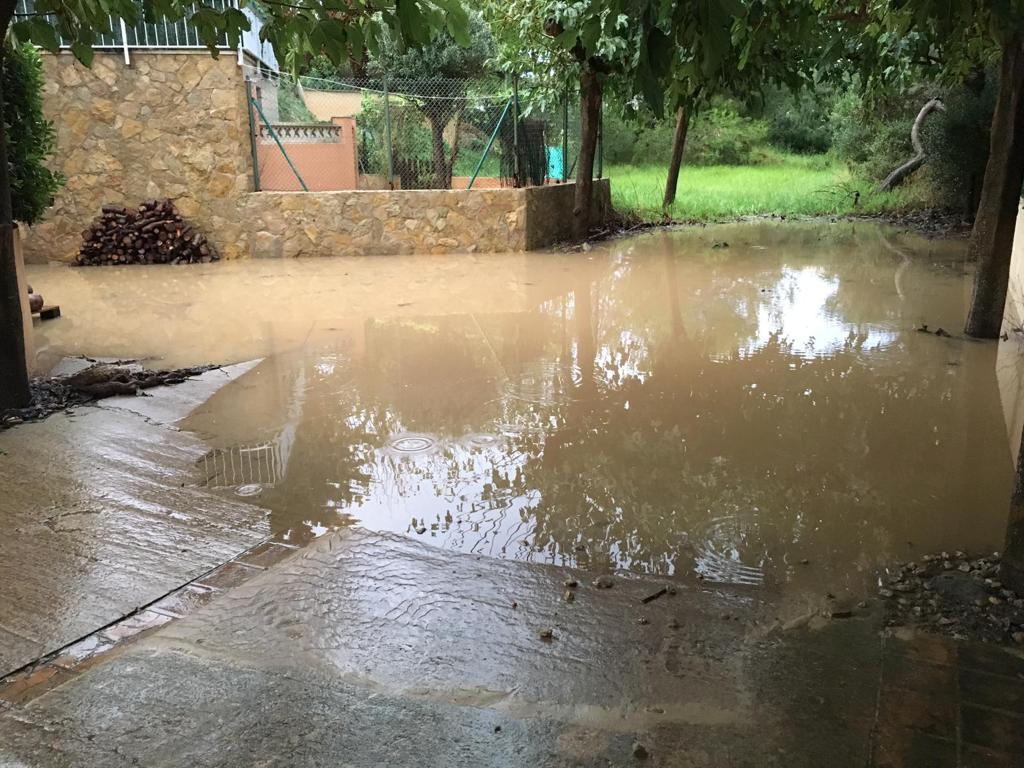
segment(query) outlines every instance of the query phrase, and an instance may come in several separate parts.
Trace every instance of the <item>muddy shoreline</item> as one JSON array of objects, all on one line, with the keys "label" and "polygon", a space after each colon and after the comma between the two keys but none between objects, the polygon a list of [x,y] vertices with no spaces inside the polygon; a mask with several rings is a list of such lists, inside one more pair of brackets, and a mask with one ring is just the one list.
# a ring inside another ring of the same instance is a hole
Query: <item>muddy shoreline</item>
[{"label": "muddy shoreline", "polygon": [[653,230],[671,230],[693,228],[704,228],[721,225],[766,222],[830,222],[880,222],[903,231],[931,239],[965,239],[969,237],[972,225],[958,212],[936,209],[856,215],[837,215],[797,216],[769,214],[733,217],[709,220],[693,219],[675,219],[667,221],[648,221],[628,215],[620,214],[608,228],[592,234],[584,243],[565,244],[561,250],[569,252],[589,249],[593,244],[615,240]]}]

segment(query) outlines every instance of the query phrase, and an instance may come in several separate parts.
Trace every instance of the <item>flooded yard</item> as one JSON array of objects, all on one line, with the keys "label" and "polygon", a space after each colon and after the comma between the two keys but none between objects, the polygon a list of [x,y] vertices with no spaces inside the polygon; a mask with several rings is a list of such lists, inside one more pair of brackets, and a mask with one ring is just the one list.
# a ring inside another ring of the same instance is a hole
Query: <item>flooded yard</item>
[{"label": "flooded yard", "polygon": [[[196,482],[266,506],[272,529],[299,543],[350,523],[408,535],[441,547],[496,557],[663,574],[694,574],[711,581],[864,593],[886,563],[944,549],[991,551],[1002,544],[1012,473],[1011,444],[999,376],[1013,377],[1013,366],[996,366],[996,345],[959,338],[970,289],[962,243],[929,242],[864,223],[760,223],[642,234],[579,253],[445,256],[229,263],[202,266],[95,269],[32,268],[28,277],[65,316],[36,330],[44,361],[75,354],[120,358],[146,356],[150,367],[263,359],[250,372],[223,388],[180,424],[210,446],[196,467]],[[924,324],[951,332],[951,339],[916,330]]]}]

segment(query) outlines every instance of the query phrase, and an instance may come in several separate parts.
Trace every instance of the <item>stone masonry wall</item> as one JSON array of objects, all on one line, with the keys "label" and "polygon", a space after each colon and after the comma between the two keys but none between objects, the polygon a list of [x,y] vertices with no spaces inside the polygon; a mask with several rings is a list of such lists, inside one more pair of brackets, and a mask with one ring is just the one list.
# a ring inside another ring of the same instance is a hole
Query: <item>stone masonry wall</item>
[{"label": "stone masonry wall", "polygon": [[[544,247],[571,237],[573,184],[521,189],[387,190],[349,190],[333,192],[252,192],[251,146],[243,76],[233,56],[214,59],[205,53],[131,51],[131,65],[126,67],[120,53],[97,53],[91,69],[83,67],[68,54],[44,56],[45,78],[44,109],[57,128],[57,152],[52,166],[68,179],[42,222],[34,226],[24,241],[26,262],[73,261],[81,242],[81,234],[105,204],[134,205],[149,198],[173,198],[180,213],[203,230],[225,258],[517,251]],[[595,224],[602,222],[610,207],[608,180],[595,184]]]},{"label": "stone masonry wall", "polygon": [[252,189],[250,140],[242,74],[234,57],[226,54],[215,60],[207,52],[177,53],[131,51],[131,66],[125,65],[121,54],[97,52],[91,68],[82,67],[70,54],[44,55],[45,79],[44,110],[57,129],[57,153],[52,166],[64,174],[67,181],[44,220],[34,226],[25,242],[26,262],[71,261],[77,253],[83,231],[105,203],[133,205],[150,198],[173,197],[180,213],[208,233],[227,259],[243,255],[239,245],[244,225],[238,218],[239,200]]},{"label": "stone masonry wall", "polygon": [[[257,258],[311,256],[519,251],[539,248],[572,238],[573,184],[519,189],[366,191],[362,190],[311,193],[264,192],[247,195],[241,205],[241,219],[248,224],[242,251]],[[610,210],[610,185],[606,179],[595,184],[594,224],[602,223]]]}]

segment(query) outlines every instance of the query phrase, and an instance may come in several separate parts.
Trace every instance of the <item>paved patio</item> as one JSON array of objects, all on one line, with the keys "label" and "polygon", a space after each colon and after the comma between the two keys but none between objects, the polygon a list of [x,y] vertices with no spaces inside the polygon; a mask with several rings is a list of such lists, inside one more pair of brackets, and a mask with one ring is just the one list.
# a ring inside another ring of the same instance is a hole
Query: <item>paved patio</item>
[{"label": "paved patio", "polygon": [[[326,535],[300,551],[270,543],[238,579],[228,574],[203,605],[180,605],[161,626],[105,630],[92,650],[56,658],[8,683],[0,694],[0,763],[39,766],[123,765],[568,766],[1011,766],[1024,761],[1024,660],[1001,650],[881,629],[881,607],[872,603],[848,619],[815,620],[787,630],[777,621],[771,593],[714,587],[702,583],[617,576],[611,589],[597,589],[585,574],[550,566],[514,563],[437,550],[406,538],[354,528]],[[673,589],[644,604],[665,585]]]}]

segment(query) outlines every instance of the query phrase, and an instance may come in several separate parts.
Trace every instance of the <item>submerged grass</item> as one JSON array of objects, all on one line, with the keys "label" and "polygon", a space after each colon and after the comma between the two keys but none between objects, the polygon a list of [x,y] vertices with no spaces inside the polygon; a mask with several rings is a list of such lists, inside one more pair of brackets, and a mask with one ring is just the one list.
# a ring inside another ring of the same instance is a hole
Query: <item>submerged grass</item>
[{"label": "submerged grass", "polygon": [[[753,215],[813,215],[861,213],[866,214],[917,207],[925,203],[914,189],[899,189],[889,193],[878,192],[876,183],[853,177],[844,165],[826,156],[777,155],[764,164],[753,166],[721,166],[687,167],[681,169],[676,202],[669,213],[675,220],[717,220]],[[667,172],[664,165],[643,167],[629,166],[606,166],[605,175],[611,179],[613,202],[617,210],[648,220],[659,220],[662,214],[661,203]],[[860,197],[855,205],[857,191]]]}]

